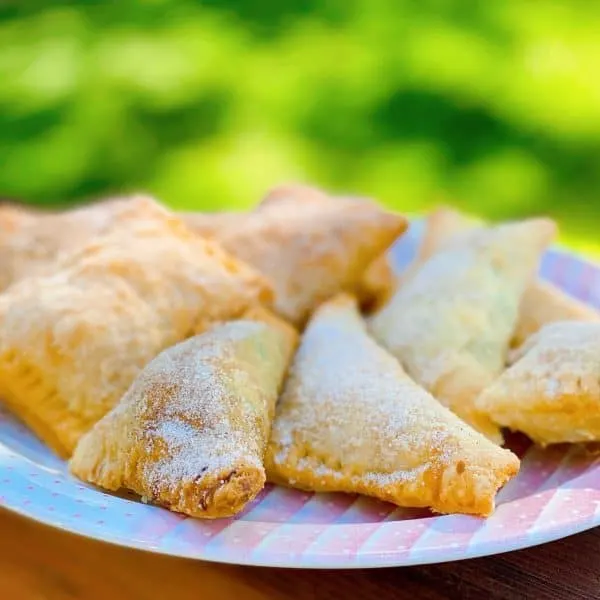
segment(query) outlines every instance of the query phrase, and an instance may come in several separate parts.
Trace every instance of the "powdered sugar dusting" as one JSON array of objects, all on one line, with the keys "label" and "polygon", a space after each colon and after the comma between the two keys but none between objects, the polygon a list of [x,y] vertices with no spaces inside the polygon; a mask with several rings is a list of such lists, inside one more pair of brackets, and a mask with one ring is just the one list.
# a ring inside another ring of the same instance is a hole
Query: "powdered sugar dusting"
[{"label": "powdered sugar dusting", "polygon": [[289,461],[293,462],[299,480],[309,472],[312,479],[327,476],[342,481],[369,482],[382,488],[391,483],[419,484],[423,472],[436,466],[445,467],[462,458],[476,462],[488,456],[504,452],[464,424],[409,378],[394,358],[382,349],[369,337],[352,301],[347,298],[333,301],[322,307],[313,318],[304,336],[284,392],[278,405],[272,438],[274,469],[290,468]]},{"label": "powdered sugar dusting", "polygon": [[591,383],[596,391],[598,387],[597,379],[600,374],[600,323],[592,322],[564,321],[546,325],[536,334],[527,340],[526,344],[515,354],[514,363],[498,380],[495,385],[507,386],[510,381],[526,382],[532,394],[542,394],[548,398],[558,399],[565,394],[578,394],[595,391],[586,386]]},{"label": "powdered sugar dusting", "polygon": [[388,248],[407,226],[403,217],[385,211],[375,203],[364,199],[333,198],[315,189],[303,186],[286,186],[274,189],[261,204],[242,221],[227,226],[218,238],[223,247],[267,275],[273,282],[275,289],[275,306],[278,312],[295,323],[303,323],[315,306],[343,289],[354,290],[359,286],[365,270],[373,260]]},{"label": "powdered sugar dusting", "polygon": [[[477,229],[454,240],[444,251],[433,255],[396,293],[390,302],[370,320],[371,330],[377,339],[400,360],[411,376],[459,414],[468,418],[476,395],[502,371],[511,337],[518,315],[519,302],[536,269],[542,249],[549,240],[552,229],[549,222],[533,220],[490,228]],[[452,380],[452,386],[445,387],[445,379]]]},{"label": "powdered sugar dusting", "polygon": [[600,439],[600,420],[597,415],[600,404],[600,322],[563,321],[548,324],[530,338],[514,353],[512,365],[490,386],[483,392],[478,400],[479,406],[490,414],[501,424],[523,431],[535,440],[544,443],[576,442]]},{"label": "powdered sugar dusting", "polygon": [[136,440],[144,445],[146,455],[156,459],[145,463],[145,477],[152,489],[169,487],[174,490],[187,483],[226,475],[240,465],[262,468],[262,457],[266,441],[269,415],[276,398],[277,388],[283,369],[282,361],[272,360],[273,371],[271,384],[262,389],[247,363],[241,361],[234,350],[236,343],[253,343],[268,332],[266,340],[267,351],[278,356],[277,339],[267,326],[261,323],[246,321],[237,321],[215,327],[210,331],[180,344],[164,352],[147,368],[130,393],[140,422],[144,425],[137,431]]},{"label": "powdered sugar dusting", "polygon": [[[522,352],[521,358],[506,373],[507,378],[526,371],[530,381],[543,389],[549,398],[558,398],[562,395],[599,391],[597,379],[600,375],[600,323],[594,322],[562,321],[547,325],[528,341]],[[587,385],[592,384],[593,389]]]},{"label": "powdered sugar dusting", "polygon": [[[536,267],[543,245],[541,240],[526,247],[515,249],[511,234],[510,225],[481,231],[463,237],[444,253],[435,254],[396,294],[385,308],[371,320],[372,329],[376,337],[399,358],[417,380],[431,389],[446,372],[454,370],[470,356],[494,373],[502,369],[510,337],[517,317],[519,301]],[[514,235],[521,234],[526,223],[514,225]],[[532,222],[530,236],[536,231]]]}]

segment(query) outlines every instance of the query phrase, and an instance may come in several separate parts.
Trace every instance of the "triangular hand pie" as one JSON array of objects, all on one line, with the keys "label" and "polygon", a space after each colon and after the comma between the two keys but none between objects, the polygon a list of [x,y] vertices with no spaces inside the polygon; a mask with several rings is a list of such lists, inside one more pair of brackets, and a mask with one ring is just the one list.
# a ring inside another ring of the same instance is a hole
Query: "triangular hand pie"
[{"label": "triangular hand pie", "polygon": [[265,485],[263,459],[278,394],[296,342],[296,335],[291,326],[245,320],[239,320],[220,325],[166,350],[146,367],[117,406],[81,439],[70,462],[70,470],[80,478],[109,490],[129,488],[145,499],[195,517],[212,518],[230,516],[240,511]]},{"label": "triangular hand pie", "polygon": [[438,512],[489,515],[493,510],[496,491],[519,470],[519,459],[512,453],[497,446],[465,424],[408,377],[398,362],[371,338],[352,298],[343,294],[321,306],[312,317],[305,332],[278,405],[265,461],[268,478],[274,482],[314,491],[336,491],[365,494],[403,506],[429,507]]},{"label": "triangular hand pie", "polygon": [[68,456],[81,436],[117,402],[144,366],[161,351],[215,322],[235,318],[250,306],[273,297],[268,283],[255,271],[189,230],[180,219],[162,210],[151,218],[137,219],[91,241],[81,249],[60,259],[53,275],[26,278],[10,287],[0,298],[0,397],[49,445],[61,455]]},{"label": "triangular hand pie", "polygon": [[[376,265],[370,274],[368,269],[407,227],[404,217],[386,211],[373,202],[364,199],[344,197],[331,197],[316,189],[295,185],[276,188],[251,212],[240,218],[215,216],[215,236],[224,248],[264,273],[275,285],[275,309],[283,316],[298,325],[303,324],[311,311],[322,301],[341,291],[360,291],[366,303],[377,303],[377,298],[369,298],[368,294],[386,294],[393,282],[385,265]],[[198,219],[198,231],[206,236],[211,231],[206,218]],[[189,223],[194,226],[193,218],[188,217]],[[369,278],[364,282],[365,270]]]},{"label": "triangular hand pie", "polygon": [[[519,316],[511,341],[511,347],[517,347],[546,324],[563,320],[596,321],[600,320],[600,312],[574,298],[549,282],[539,279],[531,282],[524,293],[519,310]],[[453,240],[482,224],[453,209],[442,207],[431,213],[426,220],[422,242],[415,260],[402,275],[401,282],[405,281],[420,268],[423,263]]]},{"label": "triangular hand pie", "polygon": [[409,374],[445,405],[474,427],[497,442],[501,440],[500,429],[475,408],[475,398],[503,369],[511,335],[515,325],[522,295],[535,273],[541,254],[555,233],[555,224],[546,218],[476,230],[452,241],[443,251],[433,255],[395,294],[386,306],[371,319],[370,324],[374,336],[399,359]]},{"label": "triangular hand pie", "polygon": [[484,390],[477,401],[477,405],[499,424],[525,433],[536,442],[544,445],[554,443],[600,441],[600,323],[585,323],[573,321],[549,323],[526,341],[512,356],[513,364],[490,386]]}]

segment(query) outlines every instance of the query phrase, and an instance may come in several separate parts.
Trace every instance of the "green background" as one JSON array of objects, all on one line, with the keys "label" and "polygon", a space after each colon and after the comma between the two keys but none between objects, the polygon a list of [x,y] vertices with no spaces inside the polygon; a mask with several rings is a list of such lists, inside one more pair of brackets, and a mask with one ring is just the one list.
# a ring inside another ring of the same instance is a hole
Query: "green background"
[{"label": "green background", "polygon": [[0,195],[41,204],[68,204],[113,193],[146,190],[177,208],[208,209],[252,206],[271,185],[289,180],[308,181],[336,191],[371,195],[394,208],[412,212],[443,201],[495,219],[547,213],[559,219],[566,241],[595,251],[600,209],[600,3],[583,0],[488,1],[396,0],[240,0],[197,2],[182,0],[128,1],[111,2],[0,2]]}]

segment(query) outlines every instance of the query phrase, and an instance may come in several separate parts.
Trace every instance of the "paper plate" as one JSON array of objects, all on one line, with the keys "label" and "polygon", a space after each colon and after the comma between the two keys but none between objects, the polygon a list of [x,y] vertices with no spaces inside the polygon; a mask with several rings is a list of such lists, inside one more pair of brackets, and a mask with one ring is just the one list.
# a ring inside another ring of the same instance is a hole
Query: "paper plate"
[{"label": "paper plate", "polygon": [[[256,500],[236,519],[199,521],[139,502],[135,497],[111,495],[84,484],[69,475],[65,463],[57,458],[8,412],[0,412],[0,506],[52,526],[103,541],[159,553],[235,564],[309,568],[358,568],[433,563],[504,552],[551,541],[592,527],[600,523],[600,458],[578,446],[555,447],[545,450],[532,446],[523,438],[515,437],[509,444],[522,458],[521,473],[499,493],[496,513],[487,520],[465,516],[435,516],[423,510],[398,509],[391,505],[361,497],[338,494],[310,494],[268,485]],[[600,272],[594,265],[553,249],[544,256],[540,274],[577,297],[600,308]],[[397,245],[393,252],[400,266],[406,264],[415,252],[418,226]]]}]

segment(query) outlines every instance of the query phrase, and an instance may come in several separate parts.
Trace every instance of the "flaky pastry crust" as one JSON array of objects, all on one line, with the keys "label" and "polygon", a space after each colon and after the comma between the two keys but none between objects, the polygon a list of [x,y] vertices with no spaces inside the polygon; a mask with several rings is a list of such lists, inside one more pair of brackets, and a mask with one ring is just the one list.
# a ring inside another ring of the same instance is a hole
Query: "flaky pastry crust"
[{"label": "flaky pastry crust", "polygon": [[541,254],[555,234],[555,224],[547,219],[536,219],[490,228],[481,228],[454,240],[424,263],[398,290],[387,305],[370,319],[371,330],[378,341],[399,359],[411,376],[460,417],[494,441],[502,441],[499,428],[475,407],[475,400],[481,391],[499,375],[505,364],[509,343],[518,315],[520,301],[536,270]]},{"label": "flaky pastry crust", "polygon": [[[223,244],[224,248],[264,273],[273,283],[275,288],[275,309],[284,317],[297,325],[302,325],[316,305],[342,290],[360,293],[366,304],[376,304],[379,297],[389,293],[394,281],[388,264],[375,262],[407,227],[407,221],[399,215],[385,211],[375,203],[364,199],[343,197],[335,198],[313,188],[297,185],[274,188],[257,207],[242,218],[229,215],[214,216],[215,237]],[[207,235],[211,227],[205,216],[196,218],[199,233]],[[194,217],[188,217],[188,222],[194,227]]]},{"label": "flaky pastry crust", "polygon": [[499,424],[523,432],[536,442],[543,445],[558,443],[600,441],[600,322],[587,323],[574,321],[565,321],[547,324],[526,341],[511,357],[512,364],[478,397],[477,406]]},{"label": "flaky pastry crust", "polygon": [[70,469],[79,478],[110,490],[126,488],[134,491],[147,500],[194,517],[211,518],[232,516],[241,510],[263,487],[265,480],[263,457],[270,430],[277,397],[296,342],[296,332],[270,315],[269,322],[240,320],[220,325],[164,351],[146,367],[117,406],[81,439],[70,462]]},{"label": "flaky pastry crust", "polygon": [[438,512],[489,515],[494,509],[494,498],[498,489],[519,471],[519,459],[512,453],[497,446],[465,424],[409,378],[396,359],[379,346],[368,334],[353,297],[342,295],[328,302],[318,309],[307,326],[279,403],[265,460],[269,479],[274,482],[313,491],[338,491],[364,494],[408,507],[429,507]]},{"label": "flaky pastry crust", "polygon": [[161,351],[216,322],[234,318],[256,303],[271,300],[271,289],[262,276],[225,252],[214,243],[204,240],[189,230],[180,219],[162,210],[149,217],[132,221],[96,238],[80,249],[57,260],[55,274],[27,278],[11,286],[0,298],[0,398],[61,456],[69,456],[78,439],[117,402],[144,366]]},{"label": "flaky pastry crust", "polygon": [[[546,324],[562,320],[595,321],[600,320],[600,312],[588,305],[574,298],[548,281],[538,279],[531,282],[523,295],[519,309],[519,315],[511,341],[511,347],[516,348]],[[423,262],[441,250],[457,236],[465,233],[482,224],[453,209],[442,206],[430,214],[426,221],[424,236],[417,257],[402,276],[403,281],[415,273]]]},{"label": "flaky pastry crust", "polygon": [[512,348],[518,347],[534,334],[546,325],[554,322],[566,320],[596,322],[600,321],[600,312],[591,306],[584,303],[573,297],[551,283],[543,280],[537,280],[528,287],[521,302],[518,322],[511,341]]}]

